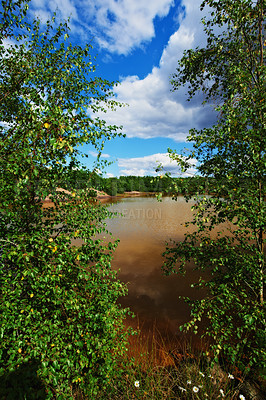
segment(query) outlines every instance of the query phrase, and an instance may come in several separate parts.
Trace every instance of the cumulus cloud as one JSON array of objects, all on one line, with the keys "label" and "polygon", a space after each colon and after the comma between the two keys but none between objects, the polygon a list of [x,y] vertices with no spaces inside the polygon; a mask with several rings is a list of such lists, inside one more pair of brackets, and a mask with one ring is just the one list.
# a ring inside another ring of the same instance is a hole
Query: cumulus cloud
[{"label": "cumulus cloud", "polygon": [[[178,142],[184,142],[191,128],[199,129],[211,125],[215,122],[216,116],[211,106],[202,106],[203,96],[199,93],[191,102],[187,102],[187,90],[185,86],[174,92],[171,91],[170,78],[175,71],[178,61],[182,56],[184,50],[204,45],[205,37],[200,19],[203,15],[199,8],[202,0],[182,0],[177,18],[180,25],[177,30],[170,38],[162,53],[160,61],[144,79],[134,76],[121,77],[121,84],[113,89],[118,101],[129,104],[128,107],[119,108],[116,112],[109,111],[105,114],[98,113],[107,123],[125,127],[123,131],[129,137],[147,138],[162,137],[170,138]],[[167,15],[171,7],[175,2],[170,0],[137,1],[133,0],[51,0],[32,0],[34,8],[44,13],[50,10],[58,9],[62,16],[72,14],[72,18],[76,31],[81,30],[83,35],[90,33],[95,35],[95,40],[110,53],[127,54],[133,49],[152,39],[154,35],[154,20],[156,16],[163,17]]]},{"label": "cumulus cloud", "polygon": [[119,54],[128,54],[132,48],[136,47],[143,43],[152,39],[155,35],[154,24],[154,19],[156,16],[163,17],[167,15],[171,6],[175,2],[172,0],[159,0],[147,1],[125,0],[96,0],[89,3],[94,5],[94,13],[97,23],[97,28],[102,33],[98,36],[99,44],[111,52],[116,52]]},{"label": "cumulus cloud", "polygon": [[180,22],[180,27],[170,38],[162,54],[159,65],[153,68],[151,72],[142,80],[137,76],[129,76],[121,78],[121,84],[114,89],[117,100],[128,104],[130,106],[119,109],[114,113],[109,112],[102,117],[112,124],[123,125],[124,131],[128,137],[150,138],[159,137],[167,137],[179,142],[185,142],[189,129],[194,128],[200,129],[214,123],[216,116],[211,106],[202,107],[202,94],[199,93],[192,101],[187,102],[187,91],[186,87],[182,87],[177,91],[171,92],[170,77],[175,71],[178,61],[182,56],[184,50],[198,46],[203,46],[205,41],[203,29],[200,20],[202,16],[199,7],[201,0],[183,0],[183,4],[185,13],[181,14],[183,19]]},{"label": "cumulus cloud", "polygon": [[[168,153],[158,153],[142,157],[130,158],[118,158],[118,166],[120,170],[120,175],[131,175],[144,176],[149,175],[153,176],[164,173],[168,172],[173,176],[188,176],[195,175],[196,171],[195,166],[197,160],[190,160],[191,166],[186,173],[182,173],[176,162],[169,158]],[[162,172],[156,172],[155,170],[160,164],[163,168]]]},{"label": "cumulus cloud", "polygon": [[56,10],[61,18],[66,19],[70,16],[72,20],[71,25],[72,31],[78,31],[84,37],[93,37],[98,44],[109,52],[126,55],[134,49],[151,40],[155,36],[154,21],[155,17],[165,17],[169,13],[170,7],[174,5],[174,0],[157,0],[147,1],[123,0],[32,0],[32,7],[37,15],[44,21]]},{"label": "cumulus cloud", "polygon": [[74,20],[78,20],[78,16],[76,6],[76,1],[72,0],[31,0],[31,10],[34,10],[35,15],[38,15],[41,20],[45,21],[51,17],[52,13],[56,11],[59,17],[65,20],[70,17]]},{"label": "cumulus cloud", "polygon": [[114,174],[112,173],[107,173],[105,174],[107,178],[115,177],[114,176]]},{"label": "cumulus cloud", "polygon": [[[93,157],[97,158],[99,154],[98,152],[94,151],[88,151],[89,154]],[[101,156],[103,158],[109,158],[110,156],[110,155],[106,153],[102,153]]]}]

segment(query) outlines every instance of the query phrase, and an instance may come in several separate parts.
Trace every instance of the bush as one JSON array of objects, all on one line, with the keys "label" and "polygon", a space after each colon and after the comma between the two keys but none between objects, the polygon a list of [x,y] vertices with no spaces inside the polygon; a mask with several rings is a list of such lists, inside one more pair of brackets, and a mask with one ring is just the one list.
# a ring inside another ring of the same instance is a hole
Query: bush
[{"label": "bush", "polygon": [[[104,140],[118,135],[117,128],[106,126],[105,122],[92,117],[94,111],[117,104],[110,100],[112,83],[95,77],[88,46],[84,48],[69,43],[69,31],[67,23],[62,23],[55,27],[55,17],[42,29],[39,21],[27,19],[27,1],[2,1],[0,16],[0,237],[1,250],[0,281],[1,324],[0,329],[1,346],[0,351],[0,397],[9,399],[40,398],[71,399],[78,393],[94,398],[100,386],[104,386],[108,375],[112,377],[119,355],[125,351],[126,335],[122,322],[126,312],[117,305],[117,298],[126,294],[126,287],[121,284],[112,270],[110,263],[117,242],[104,243],[98,238],[104,229],[104,219],[109,216],[107,211],[96,204],[86,191],[72,192],[56,190],[59,182],[69,175],[73,167],[80,168],[78,146],[84,143],[90,144],[100,151]],[[53,202],[42,204],[48,194],[52,195]],[[14,44],[5,46],[5,39]]]}]

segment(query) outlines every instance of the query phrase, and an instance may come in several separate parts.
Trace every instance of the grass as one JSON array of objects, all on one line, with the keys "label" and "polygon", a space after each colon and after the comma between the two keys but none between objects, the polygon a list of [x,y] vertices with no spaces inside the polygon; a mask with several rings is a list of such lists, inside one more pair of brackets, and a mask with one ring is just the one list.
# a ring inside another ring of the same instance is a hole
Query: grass
[{"label": "grass", "polygon": [[99,400],[129,400],[136,399],[143,400],[147,399],[151,400],[176,399],[198,400],[209,399],[213,400],[222,399],[230,400],[239,399],[245,400],[241,395],[241,386],[243,378],[237,369],[228,371],[225,366],[211,365],[209,357],[205,356],[203,351],[193,347],[188,342],[181,344],[174,338],[164,338],[154,329],[147,334],[141,333],[131,338],[128,354],[121,361],[121,369],[119,372],[119,378],[110,379],[107,387],[102,389],[97,398]]}]

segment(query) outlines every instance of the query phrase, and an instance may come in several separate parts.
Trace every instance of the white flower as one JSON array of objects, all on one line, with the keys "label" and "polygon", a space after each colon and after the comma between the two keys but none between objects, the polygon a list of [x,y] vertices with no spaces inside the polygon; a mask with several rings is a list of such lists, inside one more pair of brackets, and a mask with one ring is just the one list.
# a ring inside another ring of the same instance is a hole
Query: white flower
[{"label": "white flower", "polygon": [[234,379],[234,376],[233,375],[229,373],[228,376],[229,379]]},{"label": "white flower", "polygon": [[182,387],[178,386],[179,388],[182,392],[186,391],[186,389]]},{"label": "white flower", "polygon": [[239,396],[240,400],[246,400],[244,395],[240,394]]},{"label": "white flower", "polygon": [[199,374],[204,377],[205,377],[205,374],[200,371],[199,370]]},{"label": "white flower", "polygon": [[136,385],[134,386],[138,388],[140,386],[139,381],[135,381],[134,385]]},{"label": "white flower", "polygon": [[188,380],[187,383],[188,384],[190,385],[191,384],[191,380]]},{"label": "white flower", "polygon": [[224,396],[224,392],[221,388],[220,391],[221,394],[223,398]]},{"label": "white flower", "polygon": [[197,393],[199,390],[199,388],[195,386],[193,388],[193,392]]}]

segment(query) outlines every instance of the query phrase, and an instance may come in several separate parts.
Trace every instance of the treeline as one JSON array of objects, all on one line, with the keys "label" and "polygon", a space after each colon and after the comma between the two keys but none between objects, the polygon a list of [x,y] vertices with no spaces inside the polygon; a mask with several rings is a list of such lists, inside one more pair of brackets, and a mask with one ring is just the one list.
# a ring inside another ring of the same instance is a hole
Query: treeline
[{"label": "treeline", "polygon": [[149,176],[121,176],[118,178],[114,177],[110,178],[101,178],[95,181],[95,185],[93,187],[99,190],[102,190],[108,194],[114,196],[118,194],[122,194],[126,192],[130,192],[137,191],[147,193],[151,192],[169,194],[180,193],[178,194],[192,193],[196,192],[199,186],[204,186],[204,178],[200,177],[186,178],[175,178],[171,179],[167,176],[159,176],[155,177]]},{"label": "treeline", "polygon": [[73,170],[65,175],[60,183],[61,187],[71,190],[75,189],[76,190],[90,188],[105,192],[109,195],[114,196],[128,192],[138,191],[146,193],[151,192],[161,192],[167,194],[172,194],[176,193],[183,194],[192,194],[200,191],[205,193],[209,190],[210,182],[208,182],[208,189],[206,179],[203,177],[171,178],[167,175],[155,176],[157,177],[149,176],[125,176],[105,178],[95,173],[83,170]]},{"label": "treeline", "polygon": [[[115,196],[129,192],[137,191],[145,193],[159,193],[171,195],[181,194],[182,195],[205,194],[212,194],[216,189],[217,185],[221,187],[222,193],[224,197],[228,197],[228,191],[233,184],[231,181],[227,182],[222,178],[216,177],[204,177],[200,176],[180,177],[174,178],[166,174],[159,176],[135,176],[131,175],[127,176],[113,177],[106,178],[94,172],[83,169],[74,169],[63,172],[60,179],[56,184],[56,186],[64,188],[68,190],[95,189],[106,193],[111,196]],[[250,188],[254,183],[249,177],[243,177],[239,182],[239,186],[244,190]]]}]

